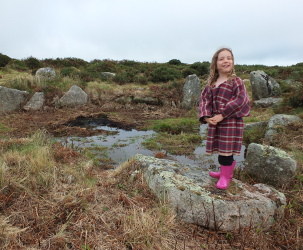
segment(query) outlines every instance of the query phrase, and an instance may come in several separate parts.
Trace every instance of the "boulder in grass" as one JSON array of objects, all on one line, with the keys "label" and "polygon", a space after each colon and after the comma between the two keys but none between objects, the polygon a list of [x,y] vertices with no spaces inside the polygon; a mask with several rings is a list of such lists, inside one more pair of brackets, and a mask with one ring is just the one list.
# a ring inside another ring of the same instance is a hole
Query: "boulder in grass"
[{"label": "boulder in grass", "polygon": [[271,187],[264,184],[249,185],[235,179],[232,180],[227,190],[220,190],[215,187],[217,179],[211,178],[206,170],[196,166],[181,164],[175,161],[140,155],[139,154],[133,157],[139,162],[144,173],[144,176],[149,187],[159,198],[167,201],[175,210],[180,219],[186,222],[196,224],[216,230],[230,231],[248,227],[257,227],[268,228],[275,223],[277,219],[283,217],[286,199],[284,194]]}]

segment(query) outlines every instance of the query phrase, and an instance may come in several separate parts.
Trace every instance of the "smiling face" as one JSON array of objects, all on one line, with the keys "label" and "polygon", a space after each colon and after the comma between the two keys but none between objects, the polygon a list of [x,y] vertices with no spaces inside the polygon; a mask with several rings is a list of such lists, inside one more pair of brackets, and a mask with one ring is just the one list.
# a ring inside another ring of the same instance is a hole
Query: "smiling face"
[{"label": "smiling face", "polygon": [[217,62],[216,67],[217,65],[217,70],[219,74],[226,74],[230,73],[233,68],[233,56],[231,52],[227,50],[222,50],[218,55]]}]

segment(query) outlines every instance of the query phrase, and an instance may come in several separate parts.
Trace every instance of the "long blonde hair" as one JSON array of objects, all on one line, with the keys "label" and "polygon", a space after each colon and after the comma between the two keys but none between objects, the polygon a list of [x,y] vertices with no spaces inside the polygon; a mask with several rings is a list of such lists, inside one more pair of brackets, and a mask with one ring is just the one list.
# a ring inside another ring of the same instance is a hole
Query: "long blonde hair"
[{"label": "long blonde hair", "polygon": [[207,82],[212,87],[213,87],[219,76],[219,73],[217,67],[217,62],[219,53],[226,50],[230,52],[232,56],[233,64],[231,71],[230,71],[228,76],[228,80],[231,80],[235,78],[236,76],[235,70],[234,67],[234,56],[231,49],[227,48],[222,48],[218,50],[217,50],[213,56],[212,59],[210,66],[210,71]]}]

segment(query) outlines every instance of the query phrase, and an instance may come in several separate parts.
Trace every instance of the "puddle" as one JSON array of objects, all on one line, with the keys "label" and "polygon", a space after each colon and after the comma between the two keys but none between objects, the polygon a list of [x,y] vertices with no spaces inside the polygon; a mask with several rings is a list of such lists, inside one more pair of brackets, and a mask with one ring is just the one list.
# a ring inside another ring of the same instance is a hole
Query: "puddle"
[{"label": "puddle", "polygon": [[[154,151],[149,150],[142,146],[142,142],[155,134],[155,131],[139,131],[130,127],[126,127],[121,124],[109,120],[105,117],[93,118],[82,118],[68,124],[70,126],[76,126],[88,128],[105,130],[113,133],[110,135],[106,135],[86,137],[68,137],[60,138],[61,141],[75,148],[90,148],[107,147],[106,156],[112,160],[113,165],[117,166],[122,163],[123,163],[136,154],[141,154],[149,156],[154,156]],[[205,141],[203,141],[202,145],[196,148],[192,156],[178,155],[166,155],[170,159],[175,160],[181,163],[194,165],[202,167],[208,168],[210,164],[218,166],[217,157],[216,155],[212,156],[205,156]],[[245,147],[242,146],[241,156],[235,156],[235,160],[239,163],[240,167],[244,160],[244,155]],[[200,125],[200,133],[204,134],[208,125]]]}]

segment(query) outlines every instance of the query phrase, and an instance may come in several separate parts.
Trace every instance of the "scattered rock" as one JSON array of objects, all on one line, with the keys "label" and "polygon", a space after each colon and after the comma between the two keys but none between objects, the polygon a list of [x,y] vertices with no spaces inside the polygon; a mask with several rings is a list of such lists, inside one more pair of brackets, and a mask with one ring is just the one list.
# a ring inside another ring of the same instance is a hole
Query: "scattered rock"
[{"label": "scattered rock", "polygon": [[274,143],[276,135],[277,136],[279,136],[279,128],[282,126],[286,126],[292,123],[297,123],[295,122],[302,123],[302,119],[297,116],[291,115],[282,114],[278,114],[273,116],[272,116],[268,122],[267,130],[265,134],[265,140],[271,143]]},{"label": "scattered rock", "polygon": [[37,70],[35,76],[40,80],[52,80],[56,77],[56,73],[54,69],[49,67],[45,67],[47,68],[41,68]]},{"label": "scattered rock", "polygon": [[252,88],[252,96],[254,100],[259,100],[263,98],[266,98],[279,95],[281,91],[280,89],[280,85],[271,77],[267,75],[264,71],[259,70],[257,71],[252,71],[250,74],[250,80]]},{"label": "scattered rock", "polygon": [[0,86],[0,113],[8,112],[13,111],[20,110],[24,104],[29,94],[27,91],[22,91],[15,89],[8,88]]},{"label": "scattered rock", "polygon": [[86,105],[88,101],[88,96],[79,86],[75,85],[73,85],[68,92],[65,93],[62,98],[58,102],[60,106],[74,107]]},{"label": "scattered rock", "polygon": [[295,174],[297,167],[297,162],[289,155],[284,151],[280,149],[270,146],[263,145],[254,143],[250,143],[248,147],[246,156],[245,165],[243,170],[252,177],[255,181],[271,185],[275,187],[280,187],[291,182]]},{"label": "scattered rock", "polygon": [[244,129],[244,131],[256,128],[260,128],[261,129],[265,127],[266,125],[267,127],[268,122],[266,121],[259,121],[261,122],[256,122],[248,124],[245,124]]},{"label": "scattered rock", "polygon": [[117,75],[115,73],[109,72],[101,72],[101,76],[109,78],[113,78]]},{"label": "scattered rock", "polygon": [[31,110],[39,110],[43,107],[45,100],[45,96],[43,92],[36,92],[32,97],[26,104],[23,108],[23,109],[28,111]]},{"label": "scattered rock", "polygon": [[259,100],[254,101],[255,106],[258,107],[264,108],[273,107],[279,106],[282,103],[283,99],[284,98],[279,98],[269,97],[267,98],[263,98]]},{"label": "scattered rock", "polygon": [[201,93],[201,84],[198,77],[194,74],[186,77],[186,81],[183,87],[183,99],[181,103],[181,107],[186,109],[190,109],[197,106],[199,102],[199,100]]}]

